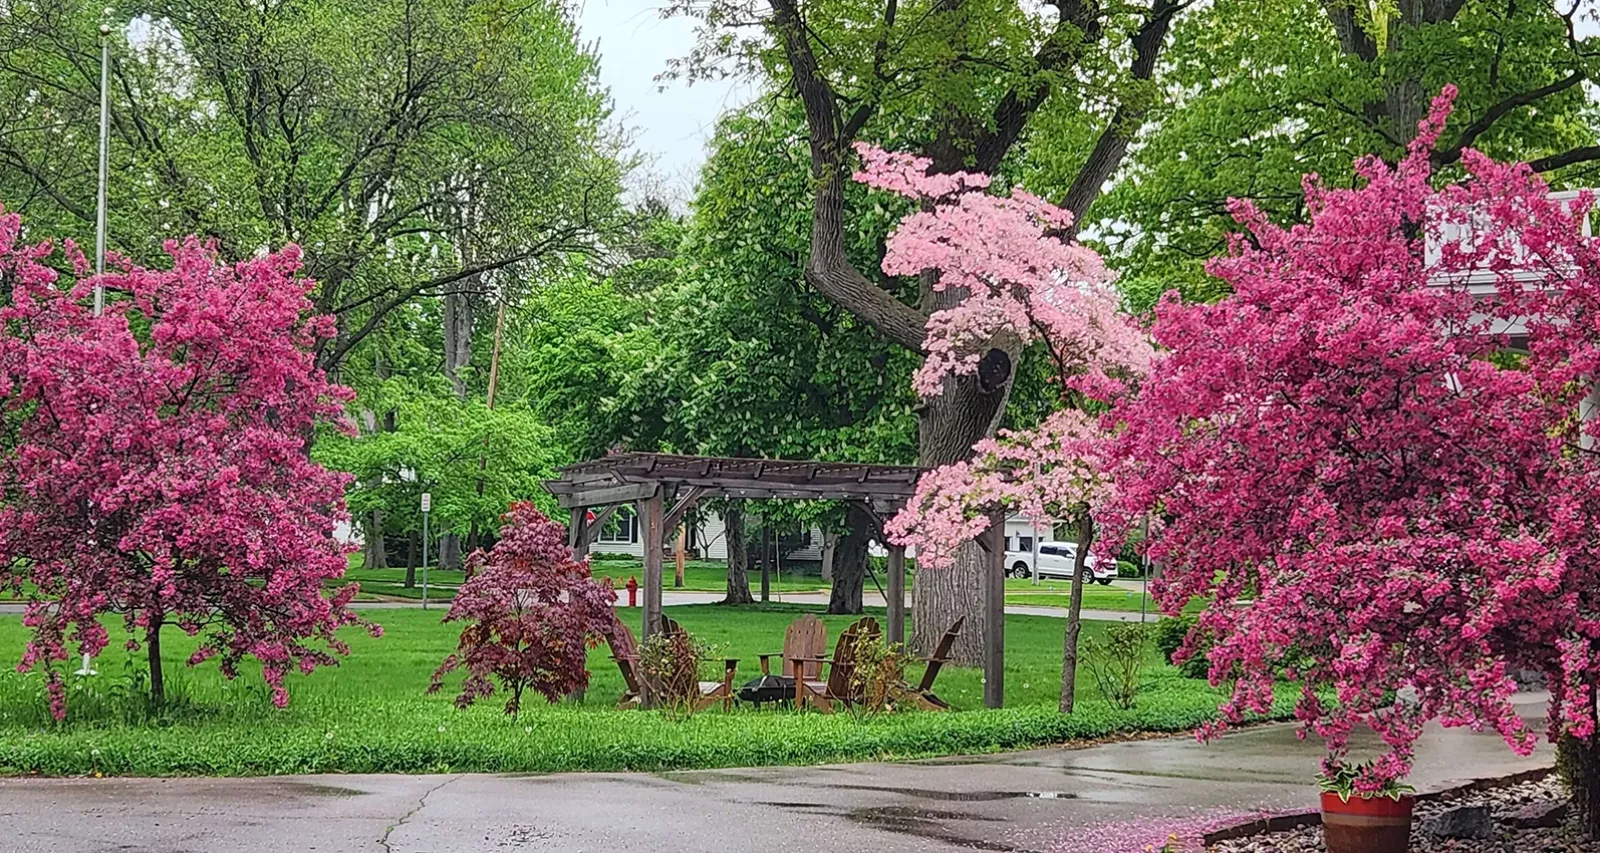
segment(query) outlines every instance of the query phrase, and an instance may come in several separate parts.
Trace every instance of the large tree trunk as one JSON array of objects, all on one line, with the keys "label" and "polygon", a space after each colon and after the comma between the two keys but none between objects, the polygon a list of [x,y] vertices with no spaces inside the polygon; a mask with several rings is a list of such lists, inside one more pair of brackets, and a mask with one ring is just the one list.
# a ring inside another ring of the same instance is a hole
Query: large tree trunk
[{"label": "large tree trunk", "polygon": [[163,614],[156,614],[151,617],[146,630],[146,647],[150,681],[150,699],[152,706],[158,709],[164,707],[164,677],[160,639],[160,633],[164,620]]},{"label": "large tree trunk", "polygon": [[[987,358],[979,376],[946,381],[944,393],[925,402],[919,410],[919,464],[931,468],[969,459],[975,443],[993,434],[1011,388],[1011,357],[1003,353]],[[933,647],[959,617],[967,619],[950,654],[950,661],[962,666],[980,664],[985,632],[982,603],[983,553],[973,542],[961,547],[954,566],[934,570],[918,568],[913,586],[911,648],[916,655],[927,656],[933,652]]]},{"label": "large tree trunk", "polygon": [[1579,825],[1589,840],[1600,840],[1600,732],[1585,741],[1580,740],[1570,735],[1563,735],[1558,742],[1558,767],[1572,786],[1572,804],[1578,817]]},{"label": "large tree trunk", "polygon": [[374,509],[366,517],[363,546],[363,564],[365,568],[374,569],[388,568],[387,551],[383,531],[382,510]]},{"label": "large tree trunk", "polygon": [[724,520],[724,534],[728,568],[726,592],[722,604],[751,604],[755,602],[748,581],[748,549],[746,540],[744,520],[744,504],[742,500],[733,499],[727,502]]},{"label": "large tree trunk", "polygon": [[[471,361],[475,315],[473,303],[467,293],[449,292],[443,297],[444,355],[444,370],[458,399],[465,400],[470,392],[465,372]],[[462,566],[462,548],[461,537],[453,532],[440,537],[437,563],[441,568],[458,569]],[[474,285],[476,280],[469,280],[466,285]]]},{"label": "large tree trunk", "polygon": [[419,535],[415,530],[408,534],[407,542],[406,569],[404,580],[404,587],[408,589],[416,588],[416,582],[419,548]]},{"label": "large tree trunk", "polygon": [[863,587],[867,569],[868,549],[874,522],[863,510],[852,504],[847,509],[848,532],[838,539],[833,555],[832,585],[827,613],[856,615],[863,613]]},{"label": "large tree trunk", "polygon": [[1081,610],[1084,582],[1084,571],[1094,535],[1093,520],[1085,511],[1080,517],[1068,615],[1066,622],[1063,651],[1062,680],[1059,708],[1061,713],[1072,713],[1075,702],[1075,686],[1081,623]]},{"label": "large tree trunk", "polygon": [[821,553],[821,577],[824,582],[832,583],[833,575],[835,557],[840,538],[839,534],[831,532],[824,532]]}]

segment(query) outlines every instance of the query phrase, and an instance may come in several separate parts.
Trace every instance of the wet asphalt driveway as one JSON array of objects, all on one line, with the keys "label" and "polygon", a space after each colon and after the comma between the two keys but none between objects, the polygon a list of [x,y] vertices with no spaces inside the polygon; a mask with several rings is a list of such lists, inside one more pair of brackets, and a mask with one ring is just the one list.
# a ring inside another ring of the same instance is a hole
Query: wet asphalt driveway
[{"label": "wet asphalt driveway", "polygon": [[[538,776],[326,776],[247,779],[0,779],[0,851],[23,853],[215,853],[297,851],[448,853],[468,851],[690,851],[701,853],[825,850],[831,853],[967,850],[1097,853],[1135,844],[1138,829],[1162,818],[1189,819],[1312,806],[1318,749],[1284,725],[1240,732],[1209,745],[1175,738],[924,762],[681,772],[665,774],[569,774]],[[1421,743],[1415,781],[1422,790],[1548,765],[1549,753],[1518,759],[1495,736],[1434,730]]]}]

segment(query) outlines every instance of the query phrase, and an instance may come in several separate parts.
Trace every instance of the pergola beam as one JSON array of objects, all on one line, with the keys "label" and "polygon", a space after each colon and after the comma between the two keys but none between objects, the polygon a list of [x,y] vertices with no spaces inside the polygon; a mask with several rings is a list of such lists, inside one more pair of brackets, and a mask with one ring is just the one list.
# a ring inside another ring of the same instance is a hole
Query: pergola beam
[{"label": "pergola beam", "polygon": [[684,517],[709,490],[705,487],[693,486],[688,489],[687,493],[680,497],[666,514],[664,521],[664,531],[669,533],[676,530],[683,521]]},{"label": "pergola beam", "polygon": [[642,500],[660,488],[658,483],[630,483],[617,485],[585,484],[574,485],[560,481],[547,481],[546,486],[557,498],[558,504],[569,509],[579,507],[600,507]]}]

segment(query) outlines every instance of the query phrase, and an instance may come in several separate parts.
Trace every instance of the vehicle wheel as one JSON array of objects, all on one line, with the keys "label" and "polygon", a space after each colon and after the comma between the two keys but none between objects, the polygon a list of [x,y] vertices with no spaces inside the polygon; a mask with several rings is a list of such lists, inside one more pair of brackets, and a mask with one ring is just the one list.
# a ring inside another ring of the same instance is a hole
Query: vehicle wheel
[{"label": "vehicle wheel", "polygon": [[1027,564],[1019,561],[1012,566],[1011,570],[1007,573],[1009,577],[1023,578],[1027,578],[1031,575]]},{"label": "vehicle wheel", "polygon": [[1097,581],[1102,585],[1106,586],[1110,586],[1114,579],[1112,578],[1104,578]]},{"label": "vehicle wheel", "polygon": [[1081,573],[1082,581],[1083,585],[1089,585],[1093,583],[1095,579],[1093,573],[1089,568],[1085,567]]}]

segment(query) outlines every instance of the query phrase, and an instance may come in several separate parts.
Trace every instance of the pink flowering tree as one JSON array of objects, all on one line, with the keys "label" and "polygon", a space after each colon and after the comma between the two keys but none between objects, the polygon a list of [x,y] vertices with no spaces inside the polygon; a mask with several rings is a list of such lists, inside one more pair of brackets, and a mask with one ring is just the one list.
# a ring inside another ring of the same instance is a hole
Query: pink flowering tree
[{"label": "pink flowering tree", "polygon": [[455,703],[462,709],[496,692],[495,679],[507,695],[506,714],[518,715],[525,690],[531,689],[553,703],[588,686],[587,653],[612,631],[616,623],[615,594],[608,579],[592,579],[587,561],[576,561],[567,545],[565,528],[544,516],[531,502],[517,502],[506,512],[498,541],[488,553],[477,551],[468,559],[468,579],[459,589],[444,620],[465,622],[456,652],[448,656],[434,674],[428,692],[441,690],[445,676],[461,667],[467,671]]},{"label": "pink flowering tree", "polygon": [[1116,495],[1103,514],[1110,527],[1127,531],[1149,514],[1158,519],[1143,547],[1165,569],[1155,591],[1169,615],[1197,597],[1208,602],[1183,657],[1202,634],[1215,642],[1208,654],[1214,683],[1235,679],[1218,727],[1270,708],[1280,681],[1300,684],[1297,718],[1329,747],[1326,773],[1345,769],[1354,732],[1375,729],[1386,749],[1354,779],[1357,792],[1376,793],[1406,774],[1424,721],[1492,729],[1520,754],[1534,749],[1535,736],[1511,704],[1519,669],[1543,672],[1551,688],[1550,735],[1573,735],[1585,767],[1591,830],[1597,819],[1595,688],[1600,681],[1600,459],[1592,449],[1600,424],[1585,418],[1600,370],[1600,249],[1580,232],[1593,199],[1558,200],[1528,167],[1465,154],[1466,181],[1437,190],[1431,185],[1429,151],[1447,116],[1454,89],[1444,91],[1403,163],[1362,160],[1358,189],[1334,189],[1306,179],[1308,222],[1285,228],[1270,223],[1246,202],[1234,206],[1248,232],[1208,268],[1232,293],[1216,304],[1184,305],[1171,295],[1160,305],[1152,333],[1165,351],[1139,392],[1116,408]]},{"label": "pink flowering tree", "polygon": [[917,200],[921,208],[904,219],[889,238],[882,269],[890,275],[911,275],[935,269],[934,290],[955,292],[960,300],[930,317],[925,348],[928,355],[913,382],[923,398],[940,396],[949,376],[974,373],[996,340],[1034,347],[1049,361],[1062,406],[1034,428],[1004,431],[975,445],[973,458],[931,471],[920,480],[915,498],[888,525],[897,542],[916,547],[919,566],[932,571],[952,565],[961,546],[983,532],[997,516],[1018,512],[1046,526],[1063,519],[1078,528],[1079,556],[1064,644],[1062,711],[1073,707],[1084,563],[1095,532],[1089,511],[1106,497],[1110,487],[1100,455],[1105,436],[1096,413],[1120,397],[1149,369],[1153,351],[1146,335],[1122,310],[1110,274],[1094,251],[1056,235],[1072,221],[1070,213],[1018,188],[1003,196],[989,193],[990,177],[976,174],[928,174],[930,160],[860,146],[864,166],[858,181]]},{"label": "pink flowering tree", "polygon": [[325,596],[323,582],[343,576],[347,550],[332,534],[343,517],[343,477],[311,463],[306,446],[318,425],[339,422],[347,390],[331,384],[313,364],[312,347],[334,333],[332,319],[313,315],[297,247],[230,265],[198,239],[166,244],[171,269],[145,269],[120,263],[101,280],[112,296],[102,317],[93,316],[85,258],[68,242],[64,258],[77,274],[63,277],[54,266],[64,260],[49,244],[24,245],[18,215],[0,215],[0,280],[9,284],[9,299],[0,312],[0,546],[4,582],[28,599],[23,621],[33,632],[18,669],[44,669],[53,714],[65,717],[62,669],[71,648],[96,655],[110,642],[100,616],[117,613],[148,657],[151,699],[163,702],[162,629],[169,625],[201,639],[190,666],[214,657],[230,679],[248,656],[256,659],[278,705],[287,703],[285,677],[292,671],[308,672],[348,651],[334,632],[359,620],[346,608],[355,586]]}]

